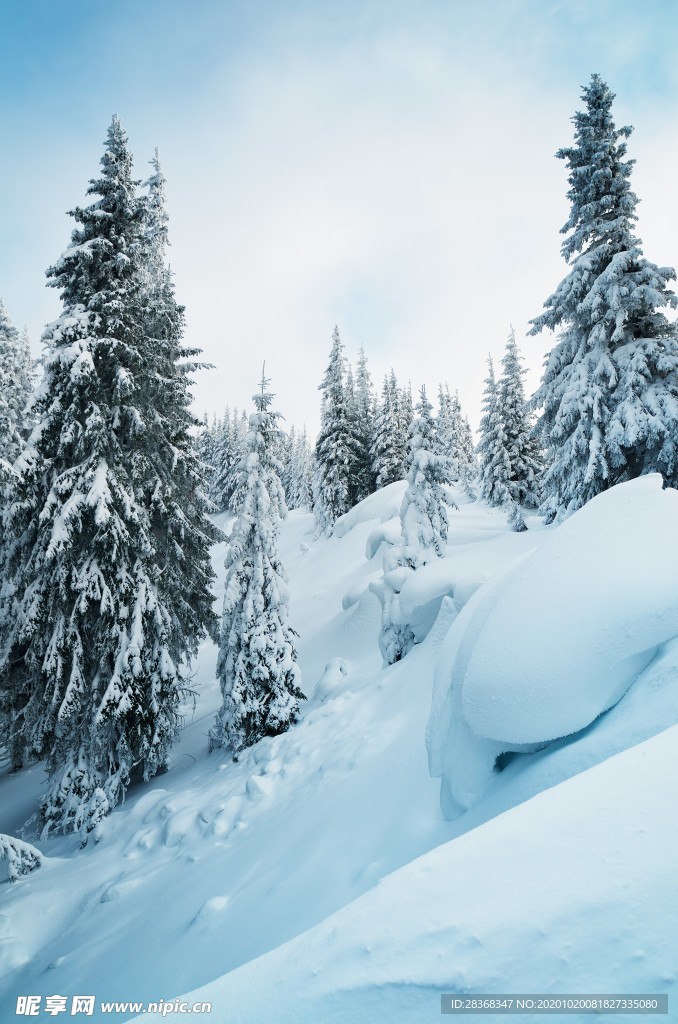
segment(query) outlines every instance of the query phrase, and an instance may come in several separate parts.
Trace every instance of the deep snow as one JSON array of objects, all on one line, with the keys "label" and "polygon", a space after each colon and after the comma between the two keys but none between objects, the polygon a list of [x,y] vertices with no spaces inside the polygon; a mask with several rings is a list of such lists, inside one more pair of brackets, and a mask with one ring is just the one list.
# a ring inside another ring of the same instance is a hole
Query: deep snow
[{"label": "deep snow", "polygon": [[[291,624],[300,632],[299,655],[307,700],[300,725],[281,737],[264,740],[234,765],[222,751],[207,755],[207,732],[220,697],[214,675],[216,651],[204,644],[194,680],[198,696],[167,775],[129,790],[125,804],[106,819],[101,842],[80,851],[71,837],[38,844],[47,857],[44,867],[0,892],[0,1020],[13,1019],[17,994],[94,993],[101,999],[153,1001],[205,987],[215,1006],[211,1020],[337,1021],[438,1019],[440,991],[514,989],[571,990],[581,984],[666,991],[676,972],[659,949],[671,941],[666,920],[678,908],[666,861],[678,832],[669,804],[675,777],[675,731],[623,753],[678,722],[678,642],[660,643],[653,660],[619,703],[582,731],[533,753],[519,753],[499,772],[490,764],[471,800],[445,802],[451,821],[440,812],[440,782],[429,775],[425,735],[436,665],[439,695],[448,693],[446,645],[500,572],[510,578],[561,531],[528,519],[528,533],[509,532],[502,514],[455,493],[448,558],[415,574],[400,606],[418,614],[425,639],[401,662],[383,671],[378,646],[379,602],[368,586],[380,577],[384,551],[397,537],[396,518],[404,484],[395,484],[366,500],[341,521],[334,537],[313,540],[311,516],[295,511],[283,526],[280,550],[291,579]],[[17,776],[0,776],[0,831],[16,834],[35,808],[43,771],[37,766]],[[541,949],[531,974],[514,974],[536,941]],[[264,1001],[279,988],[281,1000],[274,1015]],[[215,566],[223,582],[223,547],[214,551]],[[449,734],[441,729],[437,746],[441,763]],[[632,919],[638,940],[623,938]],[[599,925],[591,922],[594,908],[602,908]]]}]

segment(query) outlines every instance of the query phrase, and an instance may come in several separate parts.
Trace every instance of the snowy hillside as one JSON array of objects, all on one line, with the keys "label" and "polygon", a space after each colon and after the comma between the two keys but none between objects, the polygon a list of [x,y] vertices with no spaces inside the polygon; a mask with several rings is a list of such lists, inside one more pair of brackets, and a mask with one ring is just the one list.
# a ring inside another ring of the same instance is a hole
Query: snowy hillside
[{"label": "snowy hillside", "polygon": [[[0,891],[0,1020],[13,1019],[18,994],[95,993],[98,1000],[152,1002],[199,990],[218,1021],[347,1022],[437,1020],[441,992],[504,991],[674,992],[677,973],[669,939],[678,901],[672,855],[678,823],[672,794],[678,781],[678,620],[675,492],[662,491],[658,478],[646,478],[606,493],[558,528],[529,518],[527,533],[512,533],[502,514],[455,492],[447,557],[416,571],[400,595],[400,615],[416,625],[418,644],[404,660],[383,670],[377,642],[381,607],[370,586],[380,579],[384,554],[396,535],[404,483],[392,483],[339,519],[333,537],[313,540],[311,515],[293,511],[282,528],[280,553],[290,575],[292,625],[298,630],[304,704],[300,723],[284,735],[261,741],[234,763],[222,752],[207,753],[207,734],[220,701],[212,644],[203,646],[195,680],[197,695],[168,773],[135,788],[103,824],[101,841],[82,850],[72,836],[38,844],[47,858],[43,868]],[[35,809],[43,769],[37,767],[0,779],[1,831],[17,834]],[[535,694],[544,704],[539,733],[527,730],[528,715]],[[214,549],[214,566],[223,584],[224,545]],[[123,1011],[105,1015],[111,1021],[133,1017]]]}]

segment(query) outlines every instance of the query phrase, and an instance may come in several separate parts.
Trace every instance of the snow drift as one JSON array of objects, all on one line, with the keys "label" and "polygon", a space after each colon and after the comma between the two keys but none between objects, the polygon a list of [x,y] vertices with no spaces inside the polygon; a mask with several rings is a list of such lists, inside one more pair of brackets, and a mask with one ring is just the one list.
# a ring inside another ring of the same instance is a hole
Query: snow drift
[{"label": "snow drift", "polygon": [[440,652],[428,733],[431,773],[443,776],[443,808],[449,814],[456,804],[468,808],[477,798],[500,753],[530,749],[581,730],[619,701],[665,641],[678,634],[678,491],[663,489],[660,475],[651,475],[626,483],[601,494],[544,539],[539,546],[476,593],[451,628]]}]

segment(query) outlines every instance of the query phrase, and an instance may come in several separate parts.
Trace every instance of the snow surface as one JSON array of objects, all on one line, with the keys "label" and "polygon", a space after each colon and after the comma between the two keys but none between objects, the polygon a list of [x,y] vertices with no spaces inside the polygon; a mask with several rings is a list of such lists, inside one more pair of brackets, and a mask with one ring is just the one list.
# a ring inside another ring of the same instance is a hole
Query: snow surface
[{"label": "snow surface", "polygon": [[[678,876],[675,870],[675,839],[678,832],[678,727],[672,728],[424,855],[390,876],[361,898],[301,936],[188,996],[189,1001],[210,1000],[214,1006],[228,1007],[228,1024],[252,1024],[272,1019],[278,1024],[368,1024],[381,1019],[400,1024],[438,1019],[441,993],[607,993],[624,992],[669,993],[669,1007],[678,996],[678,968],[672,941],[678,897]],[[181,1014],[137,1017],[149,1023],[163,1019],[178,1024]],[[576,1024],[591,1021],[591,1014],[570,1014],[566,1018]],[[516,1014],[511,1021],[533,1020],[531,1015]]]},{"label": "snow surface", "polygon": [[[284,736],[263,740],[236,764],[220,751],[207,755],[207,732],[220,701],[213,644],[204,644],[196,668],[197,710],[190,712],[168,774],[129,789],[126,801],[105,821],[101,842],[81,850],[70,836],[39,843],[45,865],[15,883],[0,885],[0,1021],[14,1019],[17,994],[95,993],[99,999],[158,1001],[204,987],[217,1021],[417,1021],[438,1018],[440,991],[512,989],[667,991],[675,984],[673,921],[678,915],[672,856],[678,833],[671,798],[675,785],[676,730],[656,736],[678,721],[678,640],[667,641],[618,704],[583,730],[532,753],[516,753],[499,772],[493,754],[469,811],[450,796],[446,821],[440,810],[440,782],[430,777],[424,738],[436,671],[438,710],[447,714],[449,654],[485,594],[528,564],[565,526],[545,528],[529,518],[527,534],[510,532],[503,514],[454,494],[460,510],[451,512],[448,555],[427,578],[412,577],[412,614],[428,606],[425,639],[401,662],[383,671],[377,643],[381,610],[368,585],[379,577],[405,486],[393,484],[351,511],[335,535],[314,540],[312,516],[294,511],[283,526],[280,551],[291,581],[290,621],[300,634],[298,649],[306,694],[301,723]],[[37,766],[15,776],[0,774],[0,831],[15,835],[34,811],[44,772]],[[651,533],[642,518],[630,525],[622,551]],[[223,544],[214,550],[214,563],[223,587]],[[384,539],[366,553],[369,536],[384,526]]]}]

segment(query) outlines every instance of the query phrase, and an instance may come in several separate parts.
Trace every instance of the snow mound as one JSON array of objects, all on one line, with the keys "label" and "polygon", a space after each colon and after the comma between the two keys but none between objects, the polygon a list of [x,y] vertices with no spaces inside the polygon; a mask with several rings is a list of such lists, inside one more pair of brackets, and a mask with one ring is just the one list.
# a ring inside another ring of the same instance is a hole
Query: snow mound
[{"label": "snow mound", "polygon": [[662,489],[661,476],[651,475],[623,484],[604,492],[543,539],[539,547],[480,589],[467,605],[443,643],[438,662],[428,737],[431,772],[448,776],[444,782],[460,806],[470,807],[500,752],[531,749],[579,731],[620,700],[663,643],[678,634],[678,491]]},{"label": "snow mound", "polygon": [[407,485],[407,481],[397,481],[370,495],[336,520],[333,530],[334,537],[342,538],[357,526],[362,523],[376,520],[382,523],[386,522],[399,514],[401,504]]},{"label": "snow mound", "polygon": [[[434,1019],[440,1012],[440,993],[507,992],[668,992],[670,1002],[675,998],[678,981],[672,938],[678,906],[678,883],[673,854],[678,823],[678,804],[672,796],[678,784],[678,727],[674,727],[532,799],[423,856],[390,875],[362,897],[307,932],[187,996],[187,1001],[208,1000],[234,1024],[268,1020],[273,1006],[276,1024],[370,1024],[378,1018],[401,1024]],[[181,1014],[146,1015],[137,1020],[179,1022]],[[570,1014],[571,1024],[586,1024],[591,1014]]]},{"label": "snow mound", "polygon": [[333,658],[327,663],[323,675],[316,685],[314,692],[314,697],[320,701],[324,701],[340,693],[345,692],[344,682],[349,673],[349,666],[345,659],[341,658]]}]

